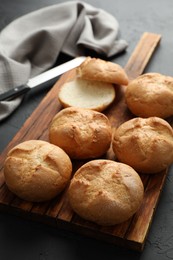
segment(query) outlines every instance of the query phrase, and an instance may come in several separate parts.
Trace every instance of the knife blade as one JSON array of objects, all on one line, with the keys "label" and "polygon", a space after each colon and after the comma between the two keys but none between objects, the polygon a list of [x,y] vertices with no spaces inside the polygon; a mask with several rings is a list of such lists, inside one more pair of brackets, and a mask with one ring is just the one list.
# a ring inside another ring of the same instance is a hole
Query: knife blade
[{"label": "knife blade", "polygon": [[79,56],[58,66],[53,68],[38,75],[28,80],[28,81],[26,84],[18,86],[8,91],[1,94],[0,95],[0,101],[4,101],[13,99],[27,92],[31,89],[41,85],[49,82],[50,81],[52,82],[53,78],[56,82],[57,77],[70,70],[80,65],[86,58],[85,56]]}]

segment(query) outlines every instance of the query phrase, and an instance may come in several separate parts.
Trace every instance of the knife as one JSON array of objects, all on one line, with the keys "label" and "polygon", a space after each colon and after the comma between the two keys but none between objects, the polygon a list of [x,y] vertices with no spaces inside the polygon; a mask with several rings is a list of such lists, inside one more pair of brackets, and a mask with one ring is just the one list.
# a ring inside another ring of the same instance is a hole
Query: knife
[{"label": "knife", "polygon": [[27,84],[18,86],[8,91],[1,94],[0,95],[0,101],[10,100],[15,98],[27,92],[31,89],[41,85],[49,82],[50,81],[55,80],[54,82],[56,81],[57,77],[70,70],[80,65],[86,58],[85,56],[79,56],[58,66],[53,68],[34,77],[28,80]]}]

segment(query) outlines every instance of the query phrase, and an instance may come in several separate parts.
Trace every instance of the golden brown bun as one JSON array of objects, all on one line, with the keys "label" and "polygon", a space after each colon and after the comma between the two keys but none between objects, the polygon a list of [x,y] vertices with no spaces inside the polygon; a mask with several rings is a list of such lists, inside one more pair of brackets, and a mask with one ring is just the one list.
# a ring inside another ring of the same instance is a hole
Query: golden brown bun
[{"label": "golden brown bun", "polygon": [[78,67],[77,66],[76,72],[77,76],[83,79],[93,80],[98,81],[107,82],[120,85],[127,85],[128,83],[128,78],[123,68],[119,65],[115,63],[96,58],[87,57],[85,61]]},{"label": "golden brown bun", "polygon": [[110,123],[107,117],[101,113],[93,110],[71,107],[62,110],[54,117],[50,125],[49,132],[49,138],[50,142],[62,148],[71,158],[76,159],[80,159],[95,158],[100,156],[104,154],[109,148],[111,143],[112,131]]},{"label": "golden brown bun", "polygon": [[142,182],[138,174],[129,166],[124,164],[109,160],[94,160],[87,163],[78,169],[71,181],[68,191],[68,196],[70,204],[72,208],[78,215],[87,220],[92,221],[98,224],[103,225],[114,225],[125,221],[128,219],[137,211],[141,204],[143,199],[144,190]]},{"label": "golden brown bun", "polygon": [[158,73],[147,73],[138,77],[129,83],[128,87],[127,85],[125,96],[127,105],[131,112],[136,115],[142,117],[148,117],[155,116],[163,118],[166,118],[173,115],[173,77],[167,76],[162,75]]},{"label": "golden brown bun", "polygon": [[70,106],[84,108],[95,110],[100,112],[107,108],[114,100],[115,98],[115,89],[113,85],[114,84],[103,82],[95,81],[79,79],[75,79],[75,80],[67,82],[61,86],[59,93],[59,100],[63,107],[72,107]]},{"label": "golden brown bun", "polygon": [[21,143],[10,150],[7,156],[4,166],[4,174],[6,183],[10,191],[11,191],[19,197],[25,200],[35,202],[39,202],[49,200],[54,197],[63,190],[69,181],[71,176],[72,169],[72,165],[70,159],[66,153],[60,148],[47,142],[38,140],[32,140]]},{"label": "golden brown bun", "polygon": [[151,117],[146,119],[142,118],[135,118],[125,122],[116,129],[113,135],[113,139],[112,146],[113,150],[119,161],[127,164],[134,168],[136,171],[146,173],[156,173],[161,171],[167,168],[173,161],[173,131],[170,125],[163,119],[156,117]]}]

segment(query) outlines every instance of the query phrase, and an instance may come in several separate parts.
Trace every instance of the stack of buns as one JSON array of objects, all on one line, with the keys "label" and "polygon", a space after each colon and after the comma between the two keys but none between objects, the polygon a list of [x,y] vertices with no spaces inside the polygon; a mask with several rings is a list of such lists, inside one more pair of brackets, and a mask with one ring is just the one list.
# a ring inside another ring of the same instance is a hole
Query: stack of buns
[{"label": "stack of buns", "polygon": [[[67,187],[69,202],[73,210],[83,218],[101,225],[114,225],[126,221],[138,210],[142,203],[144,194],[144,188],[139,173],[151,174],[160,172],[168,167],[173,161],[173,130],[164,118],[173,114],[173,98],[172,85],[173,79],[156,73],[145,74],[130,82],[124,70],[117,64],[89,57],[76,69],[76,78],[61,86],[58,96],[60,102],[64,108],[55,115],[49,127],[49,142],[32,140],[19,144],[10,151],[4,165],[4,172],[6,183],[10,190],[23,199],[33,201],[42,201],[51,199],[61,192]],[[115,90],[116,84],[126,85],[125,98],[127,106],[136,117],[120,125],[117,129],[113,129],[108,118],[101,112],[109,106],[115,98],[116,94]],[[72,177],[72,165],[71,160],[90,160],[80,167]],[[102,158],[111,146],[118,162]]]}]

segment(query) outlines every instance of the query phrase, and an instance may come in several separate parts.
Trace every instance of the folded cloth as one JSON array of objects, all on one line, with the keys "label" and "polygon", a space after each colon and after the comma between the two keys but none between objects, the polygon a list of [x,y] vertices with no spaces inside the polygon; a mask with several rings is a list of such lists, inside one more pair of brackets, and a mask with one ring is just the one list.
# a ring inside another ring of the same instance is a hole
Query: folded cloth
[{"label": "folded cloth", "polygon": [[[12,88],[26,83],[28,79],[44,71],[52,66],[56,61],[61,51],[62,52],[72,56],[84,55],[84,50],[91,49],[99,54],[109,57],[121,52],[126,49],[127,45],[126,41],[119,39],[119,25],[117,20],[112,15],[101,9],[96,8],[90,5],[80,1],[71,1],[63,3],[49,6],[25,15],[15,20],[2,30],[0,36],[0,94]],[[14,100],[0,102],[0,121],[7,117],[9,115],[18,107],[22,100],[22,97],[19,97]]]}]

